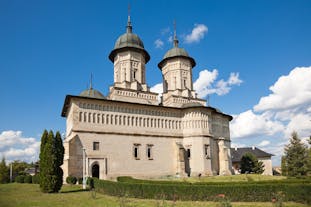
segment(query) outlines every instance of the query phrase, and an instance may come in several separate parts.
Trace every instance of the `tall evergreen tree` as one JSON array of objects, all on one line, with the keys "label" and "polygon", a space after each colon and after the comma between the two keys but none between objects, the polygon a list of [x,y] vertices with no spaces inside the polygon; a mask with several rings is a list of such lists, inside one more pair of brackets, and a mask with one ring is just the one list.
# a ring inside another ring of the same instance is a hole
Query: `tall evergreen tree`
[{"label": "tall evergreen tree", "polygon": [[42,137],[41,147],[40,152],[40,187],[42,191],[47,193],[58,192],[61,188],[63,181],[62,182],[63,172],[60,167],[63,162],[64,150],[61,137],[59,132],[56,133],[56,137],[51,130],[48,134],[44,130]]},{"label": "tall evergreen tree", "polygon": [[241,172],[242,174],[247,173],[253,173],[260,174],[264,172],[264,166],[263,162],[259,161],[258,160],[256,156],[251,153],[246,153],[242,156],[241,161],[241,168],[240,166]]},{"label": "tall evergreen tree", "polygon": [[288,176],[288,172],[287,167],[286,157],[284,156],[282,156],[281,161],[281,165],[282,175],[284,176]]},{"label": "tall evergreen tree", "polygon": [[303,176],[307,175],[307,171],[308,171],[307,167],[308,159],[308,153],[307,146],[303,144],[299,138],[297,133],[293,132],[291,137],[290,142],[285,148],[285,155],[284,155],[287,168],[288,176]]},{"label": "tall evergreen tree", "polygon": [[56,172],[55,172],[57,176],[57,182],[55,186],[55,191],[57,192],[61,189],[63,182],[63,171],[61,167],[62,163],[63,165],[64,153],[64,149],[62,140],[61,135],[59,131],[56,132],[55,141],[55,146],[56,164],[55,168]]},{"label": "tall evergreen tree", "polygon": [[6,166],[5,158],[3,157],[1,162],[0,165],[0,183],[8,183],[9,181],[9,169],[7,165]]}]

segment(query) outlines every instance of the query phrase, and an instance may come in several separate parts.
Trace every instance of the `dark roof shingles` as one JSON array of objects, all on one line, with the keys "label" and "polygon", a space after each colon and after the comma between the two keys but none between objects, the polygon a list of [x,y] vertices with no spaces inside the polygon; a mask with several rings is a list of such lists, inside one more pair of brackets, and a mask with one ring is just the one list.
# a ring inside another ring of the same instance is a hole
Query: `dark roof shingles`
[{"label": "dark roof shingles", "polygon": [[248,152],[253,154],[254,155],[258,158],[269,157],[274,156],[274,155],[263,151],[255,147],[254,149],[251,147],[247,147],[249,148],[231,148],[231,152],[232,162],[240,162],[244,154]]}]

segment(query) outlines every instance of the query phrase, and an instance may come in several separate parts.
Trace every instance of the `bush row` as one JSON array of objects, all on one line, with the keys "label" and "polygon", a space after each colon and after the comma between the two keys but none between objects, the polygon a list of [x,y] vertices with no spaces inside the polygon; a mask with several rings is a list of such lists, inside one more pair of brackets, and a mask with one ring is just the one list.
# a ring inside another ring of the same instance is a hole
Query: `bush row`
[{"label": "bush row", "polygon": [[39,184],[39,175],[33,175],[35,176],[27,175],[20,175],[15,177],[15,182],[20,183],[28,183]]},{"label": "bush row", "polygon": [[[80,177],[78,178],[74,176],[68,176],[66,179],[66,183],[68,184],[75,185],[78,181],[78,184],[82,184],[83,182],[83,178]],[[89,183],[92,178],[90,177],[87,178],[87,183],[85,184],[89,185]]]},{"label": "bush row", "polygon": [[238,184],[230,185],[232,184],[222,185],[188,185],[174,184],[139,183],[117,182],[94,179],[95,189],[100,192],[114,196],[125,196],[140,198],[152,199],[183,200],[192,200],[215,201],[220,196],[226,195],[224,196],[231,201],[252,202],[269,202],[278,195],[282,195],[284,201],[291,201],[311,204],[311,198],[309,195],[311,191],[311,183],[304,184],[300,183],[280,184],[269,183],[257,184]]},{"label": "bush row", "polygon": [[189,185],[236,185],[240,185],[247,184],[245,185],[252,184],[269,184],[273,182],[274,184],[278,184],[305,183],[311,183],[311,181],[310,177],[300,178],[292,178],[280,180],[272,180],[274,181],[269,180],[257,181],[253,181],[233,182],[214,182],[216,181],[210,182],[205,182],[207,181],[201,182],[195,182],[193,183],[185,181],[163,180],[150,180],[136,179],[129,176],[122,176],[117,178],[118,183],[119,182],[134,183],[140,183],[161,184],[168,184]]}]

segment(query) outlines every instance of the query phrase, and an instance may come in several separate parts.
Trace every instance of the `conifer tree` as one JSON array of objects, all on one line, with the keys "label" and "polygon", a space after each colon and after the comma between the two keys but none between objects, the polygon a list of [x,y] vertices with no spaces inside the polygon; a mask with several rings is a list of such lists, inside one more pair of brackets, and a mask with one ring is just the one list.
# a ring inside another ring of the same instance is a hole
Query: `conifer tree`
[{"label": "conifer tree", "polygon": [[288,176],[288,172],[287,167],[286,157],[284,156],[282,156],[281,161],[281,165],[282,175],[284,176]]},{"label": "conifer tree", "polygon": [[299,138],[297,133],[293,132],[291,137],[290,142],[285,148],[285,161],[286,163],[288,176],[303,176],[307,175],[307,171],[308,171],[307,167],[308,159],[308,153],[307,146],[303,144]]},{"label": "conifer tree", "polygon": [[247,173],[253,173],[260,174],[264,172],[264,166],[263,162],[259,161],[258,160],[256,156],[251,153],[246,153],[242,156],[241,161],[241,168],[240,166],[241,172],[242,174]]},{"label": "conifer tree", "polygon": [[40,153],[40,187],[42,192],[49,193],[58,192],[61,188],[62,184],[63,170],[59,167],[63,164],[64,148],[62,142],[61,137],[59,132],[57,132],[55,138],[52,130],[47,134],[46,130],[43,132]]},{"label": "conifer tree", "polygon": [[6,166],[5,158],[3,157],[1,162],[0,165],[0,183],[8,183],[9,181],[9,169],[7,165]]},{"label": "conifer tree", "polygon": [[61,189],[63,182],[63,171],[61,167],[62,163],[63,165],[64,153],[64,149],[62,140],[61,135],[59,131],[56,132],[55,141],[55,153],[56,157],[55,170],[56,170],[55,172],[57,176],[57,182],[55,186],[55,192],[57,192]]}]

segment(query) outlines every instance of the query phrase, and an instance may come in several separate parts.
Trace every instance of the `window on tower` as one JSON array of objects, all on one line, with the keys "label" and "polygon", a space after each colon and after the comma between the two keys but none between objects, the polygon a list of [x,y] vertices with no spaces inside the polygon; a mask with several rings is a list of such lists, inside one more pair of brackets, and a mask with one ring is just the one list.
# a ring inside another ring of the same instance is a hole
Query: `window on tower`
[{"label": "window on tower", "polygon": [[99,142],[93,142],[93,150],[97,150],[95,151],[99,150]]}]

